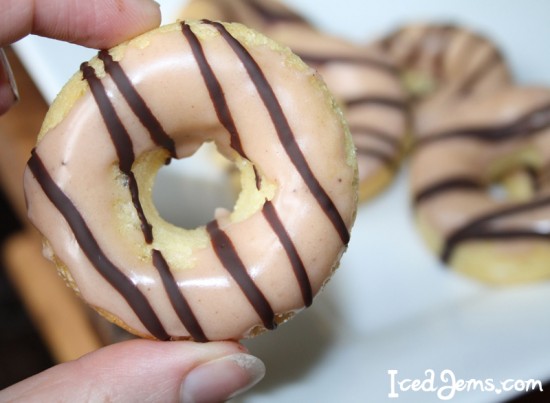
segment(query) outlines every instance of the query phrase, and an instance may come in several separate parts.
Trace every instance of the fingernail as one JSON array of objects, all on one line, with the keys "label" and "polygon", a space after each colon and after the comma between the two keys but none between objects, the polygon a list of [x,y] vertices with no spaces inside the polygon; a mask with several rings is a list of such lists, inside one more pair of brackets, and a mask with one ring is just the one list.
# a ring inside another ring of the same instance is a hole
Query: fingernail
[{"label": "fingernail", "polygon": [[186,377],[182,383],[180,390],[180,401],[183,403],[217,403],[226,401],[244,392],[252,387],[260,381],[265,376],[265,367],[262,361],[256,357],[248,354],[241,353],[228,356],[205,363],[193,369]]},{"label": "fingernail", "polygon": [[12,70],[5,53],[1,47],[0,50],[0,116],[12,107],[15,104],[19,98],[19,94]]}]

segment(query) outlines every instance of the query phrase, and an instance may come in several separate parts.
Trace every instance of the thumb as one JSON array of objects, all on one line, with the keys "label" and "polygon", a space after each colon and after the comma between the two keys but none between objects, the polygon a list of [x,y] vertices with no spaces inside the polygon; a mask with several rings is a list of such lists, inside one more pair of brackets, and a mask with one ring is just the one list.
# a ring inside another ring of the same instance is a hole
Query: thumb
[{"label": "thumb", "polygon": [[255,357],[247,353],[244,347],[234,342],[215,342],[203,344],[188,342],[163,342],[144,340],[132,340],[106,347],[84,356],[76,361],[61,364],[10,387],[0,392],[0,401],[24,401],[28,402],[59,401],[69,402],[78,401],[137,401],[160,402],[218,402],[226,400],[251,387],[263,377],[265,370],[263,363]]},{"label": "thumb", "polygon": [[0,48],[31,33],[75,43],[94,48],[107,48],[155,27],[160,24],[160,11],[159,6],[154,0],[97,0],[91,1],[69,0],[1,0],[0,5]]}]

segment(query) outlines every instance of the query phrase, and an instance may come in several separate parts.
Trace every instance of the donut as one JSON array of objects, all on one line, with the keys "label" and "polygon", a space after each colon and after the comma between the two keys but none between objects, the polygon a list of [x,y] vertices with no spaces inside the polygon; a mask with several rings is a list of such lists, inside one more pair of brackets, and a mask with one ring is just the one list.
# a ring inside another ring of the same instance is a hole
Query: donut
[{"label": "donut", "polygon": [[247,0],[240,2],[229,0],[190,0],[182,12],[182,17],[218,19],[236,21],[255,29],[288,46],[309,65],[317,70],[342,106],[356,146],[359,171],[359,199],[365,201],[380,193],[392,180],[400,165],[408,145],[409,121],[407,94],[403,88],[398,70],[384,53],[374,47],[367,49],[363,46],[341,38],[321,32],[295,11],[288,8],[278,1]]},{"label": "donut", "polygon": [[190,0],[185,2],[183,8],[180,12],[179,17],[183,19],[199,19],[208,18],[212,20],[219,20],[244,23],[249,27],[257,30],[263,33],[276,25],[282,25],[286,27],[297,26],[308,27],[313,30],[316,28],[304,17],[281,1],[277,0],[241,0],[237,2],[233,0]]},{"label": "donut", "polygon": [[548,218],[550,214],[550,184],[547,172],[550,167],[550,89],[533,87],[511,86],[471,98],[449,113],[441,115],[418,140],[410,160],[410,175],[412,198],[418,228],[429,247],[450,267],[468,276],[493,284],[507,284],[533,281],[550,278],[550,228]]},{"label": "donut", "polygon": [[[357,205],[357,168],[352,140],[341,112],[322,80],[287,48],[244,26],[203,20],[173,23],[142,35],[112,49],[101,51],[81,68],[66,85],[49,109],[23,178],[30,219],[45,238],[45,251],[69,285],[91,306],[108,319],[140,337],[164,340],[187,339],[201,342],[245,338],[272,329],[309,305],[334,271],[348,243]],[[152,200],[151,192],[157,171],[172,159],[190,157],[204,142],[213,142],[221,154],[235,163],[241,173],[242,189],[232,211],[218,209],[209,223],[189,230],[162,220]]]},{"label": "donut", "polygon": [[403,81],[413,103],[415,131],[423,131],[424,122],[441,113],[441,108],[450,108],[453,104],[473,96],[491,92],[496,89],[512,84],[512,76],[507,66],[505,58],[497,45],[486,36],[456,24],[410,23],[394,31],[373,45],[385,52],[401,71]]}]

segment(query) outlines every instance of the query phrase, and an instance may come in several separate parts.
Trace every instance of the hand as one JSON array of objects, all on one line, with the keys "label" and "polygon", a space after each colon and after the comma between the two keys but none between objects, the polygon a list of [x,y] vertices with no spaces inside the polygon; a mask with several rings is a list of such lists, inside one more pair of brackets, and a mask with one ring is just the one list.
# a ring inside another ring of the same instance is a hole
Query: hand
[{"label": "hand", "polygon": [[[257,383],[265,374],[265,367],[259,359],[248,354],[244,347],[234,342],[215,342],[203,344],[188,342],[159,342],[144,340],[132,340],[103,348],[72,362],[61,364],[10,387],[0,392],[0,401],[150,401],[217,402],[225,400]],[[17,95],[7,62],[3,63],[1,48],[31,33],[95,48],[107,48],[155,27],[160,24],[160,12],[158,4],[150,0],[1,0],[0,5],[0,116],[15,102]]]},{"label": "hand", "polygon": [[145,340],[132,340],[108,346],[74,361],[58,365],[0,392],[0,401],[16,401],[35,402],[55,401],[68,402],[91,401],[136,402],[222,402],[251,387],[263,377],[265,370],[263,363],[257,358],[246,353],[245,347],[233,342],[214,342],[203,344],[188,342],[160,342]]},{"label": "hand", "polygon": [[93,0],[89,1],[75,0],[1,0],[0,5],[0,115],[6,112],[17,100],[17,90],[11,76],[11,71],[1,48],[6,46],[29,34],[44,36],[98,49],[111,47],[125,40],[158,26],[160,22],[160,12],[159,5],[151,0]]}]

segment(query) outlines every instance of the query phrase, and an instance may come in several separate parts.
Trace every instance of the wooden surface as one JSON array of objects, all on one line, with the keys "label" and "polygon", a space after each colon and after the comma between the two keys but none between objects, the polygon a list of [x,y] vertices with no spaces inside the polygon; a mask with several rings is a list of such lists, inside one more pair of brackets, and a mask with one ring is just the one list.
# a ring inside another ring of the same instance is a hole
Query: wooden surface
[{"label": "wooden surface", "polygon": [[21,297],[30,315],[48,347],[54,359],[59,362],[75,359],[102,346],[100,338],[89,317],[89,311],[57,274],[53,264],[41,256],[41,238],[29,223],[26,217],[26,210],[22,184],[23,172],[41,124],[48,107],[33,82],[11,49],[7,49],[7,54],[14,72],[21,98],[18,104],[0,118],[0,185],[24,226],[24,230],[7,241],[2,247],[2,257],[5,261],[7,273]]}]

